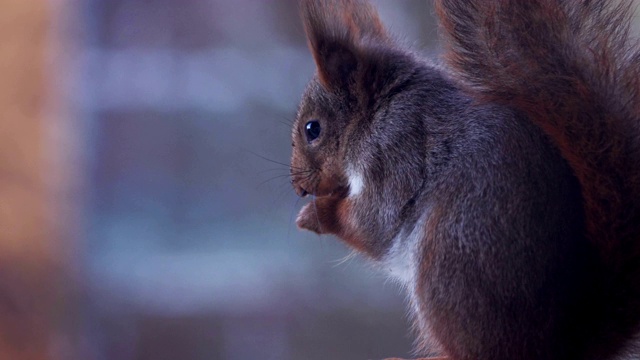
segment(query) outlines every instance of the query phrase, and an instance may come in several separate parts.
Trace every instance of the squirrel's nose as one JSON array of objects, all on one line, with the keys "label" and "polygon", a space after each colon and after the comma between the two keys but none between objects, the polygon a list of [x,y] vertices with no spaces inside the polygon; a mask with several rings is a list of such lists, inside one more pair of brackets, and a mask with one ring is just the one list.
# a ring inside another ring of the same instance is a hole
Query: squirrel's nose
[{"label": "squirrel's nose", "polygon": [[309,194],[308,191],[301,186],[297,183],[296,179],[292,178],[291,177],[290,181],[294,189],[294,190],[298,196],[303,197],[307,196]]}]

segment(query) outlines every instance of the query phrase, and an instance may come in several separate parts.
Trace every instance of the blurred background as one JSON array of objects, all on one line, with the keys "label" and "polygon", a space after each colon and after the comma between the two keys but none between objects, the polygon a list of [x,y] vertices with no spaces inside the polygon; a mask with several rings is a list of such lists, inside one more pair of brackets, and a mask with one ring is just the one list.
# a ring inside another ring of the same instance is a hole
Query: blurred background
[{"label": "blurred background", "polygon": [[[290,128],[300,96],[314,70],[294,0],[0,0],[0,75],[0,246],[0,359],[222,359],[376,359],[411,356],[412,343],[402,290],[333,238],[298,232],[293,219],[305,200],[298,200],[289,185]],[[433,52],[437,35],[429,1],[375,1],[386,24],[402,41],[425,53]]]}]

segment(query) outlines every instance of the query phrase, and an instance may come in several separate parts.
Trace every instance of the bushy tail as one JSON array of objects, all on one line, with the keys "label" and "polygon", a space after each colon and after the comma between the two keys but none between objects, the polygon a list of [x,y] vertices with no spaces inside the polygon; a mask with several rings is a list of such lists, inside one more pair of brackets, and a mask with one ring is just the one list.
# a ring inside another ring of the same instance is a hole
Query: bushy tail
[{"label": "bushy tail", "polygon": [[446,60],[465,89],[482,101],[499,102],[523,111],[551,138],[572,167],[582,186],[589,236],[612,264],[625,264],[624,258],[639,259],[640,239],[640,53],[637,41],[630,36],[633,1],[567,0],[436,0],[436,7],[447,43]]}]

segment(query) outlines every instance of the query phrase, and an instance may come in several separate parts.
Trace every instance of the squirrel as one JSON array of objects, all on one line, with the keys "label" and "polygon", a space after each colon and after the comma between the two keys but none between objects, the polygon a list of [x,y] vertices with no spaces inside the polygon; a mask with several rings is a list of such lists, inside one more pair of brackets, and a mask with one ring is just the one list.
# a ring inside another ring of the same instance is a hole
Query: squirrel
[{"label": "squirrel", "polygon": [[634,1],[552,0],[435,0],[435,7],[444,44],[444,55],[435,61],[422,58],[389,35],[372,4],[359,0],[300,0],[301,15],[316,70],[303,95],[292,129],[291,181],[297,195],[313,197],[298,213],[297,226],[320,234],[333,234],[386,270],[407,290],[419,353],[434,350],[452,360],[640,359],[640,49],[630,32]]}]

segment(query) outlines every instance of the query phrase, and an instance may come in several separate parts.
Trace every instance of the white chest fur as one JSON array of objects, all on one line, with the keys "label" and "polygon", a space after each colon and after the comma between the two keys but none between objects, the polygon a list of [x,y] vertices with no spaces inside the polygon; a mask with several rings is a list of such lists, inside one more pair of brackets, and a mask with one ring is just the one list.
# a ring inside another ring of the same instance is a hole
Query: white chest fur
[{"label": "white chest fur", "polygon": [[416,327],[420,331],[424,346],[433,350],[437,348],[437,342],[431,337],[429,320],[424,313],[420,309],[417,283],[421,280],[418,278],[420,269],[421,249],[420,245],[424,238],[425,234],[426,214],[422,219],[415,224],[412,229],[408,229],[400,232],[396,237],[390,250],[382,260],[382,265],[389,273],[390,277],[394,279],[406,289],[411,310],[410,315],[414,322]]},{"label": "white chest fur", "polygon": [[389,251],[382,260],[382,266],[388,271],[390,276],[405,286],[410,287],[415,283],[418,270],[419,248],[419,244],[424,234],[424,219],[417,222],[411,230],[402,230],[393,240],[393,244]]},{"label": "white chest fur", "polygon": [[349,166],[346,170],[349,183],[349,197],[355,197],[359,195],[363,192],[365,186],[364,182],[364,178],[361,172],[357,170],[353,167]]}]

